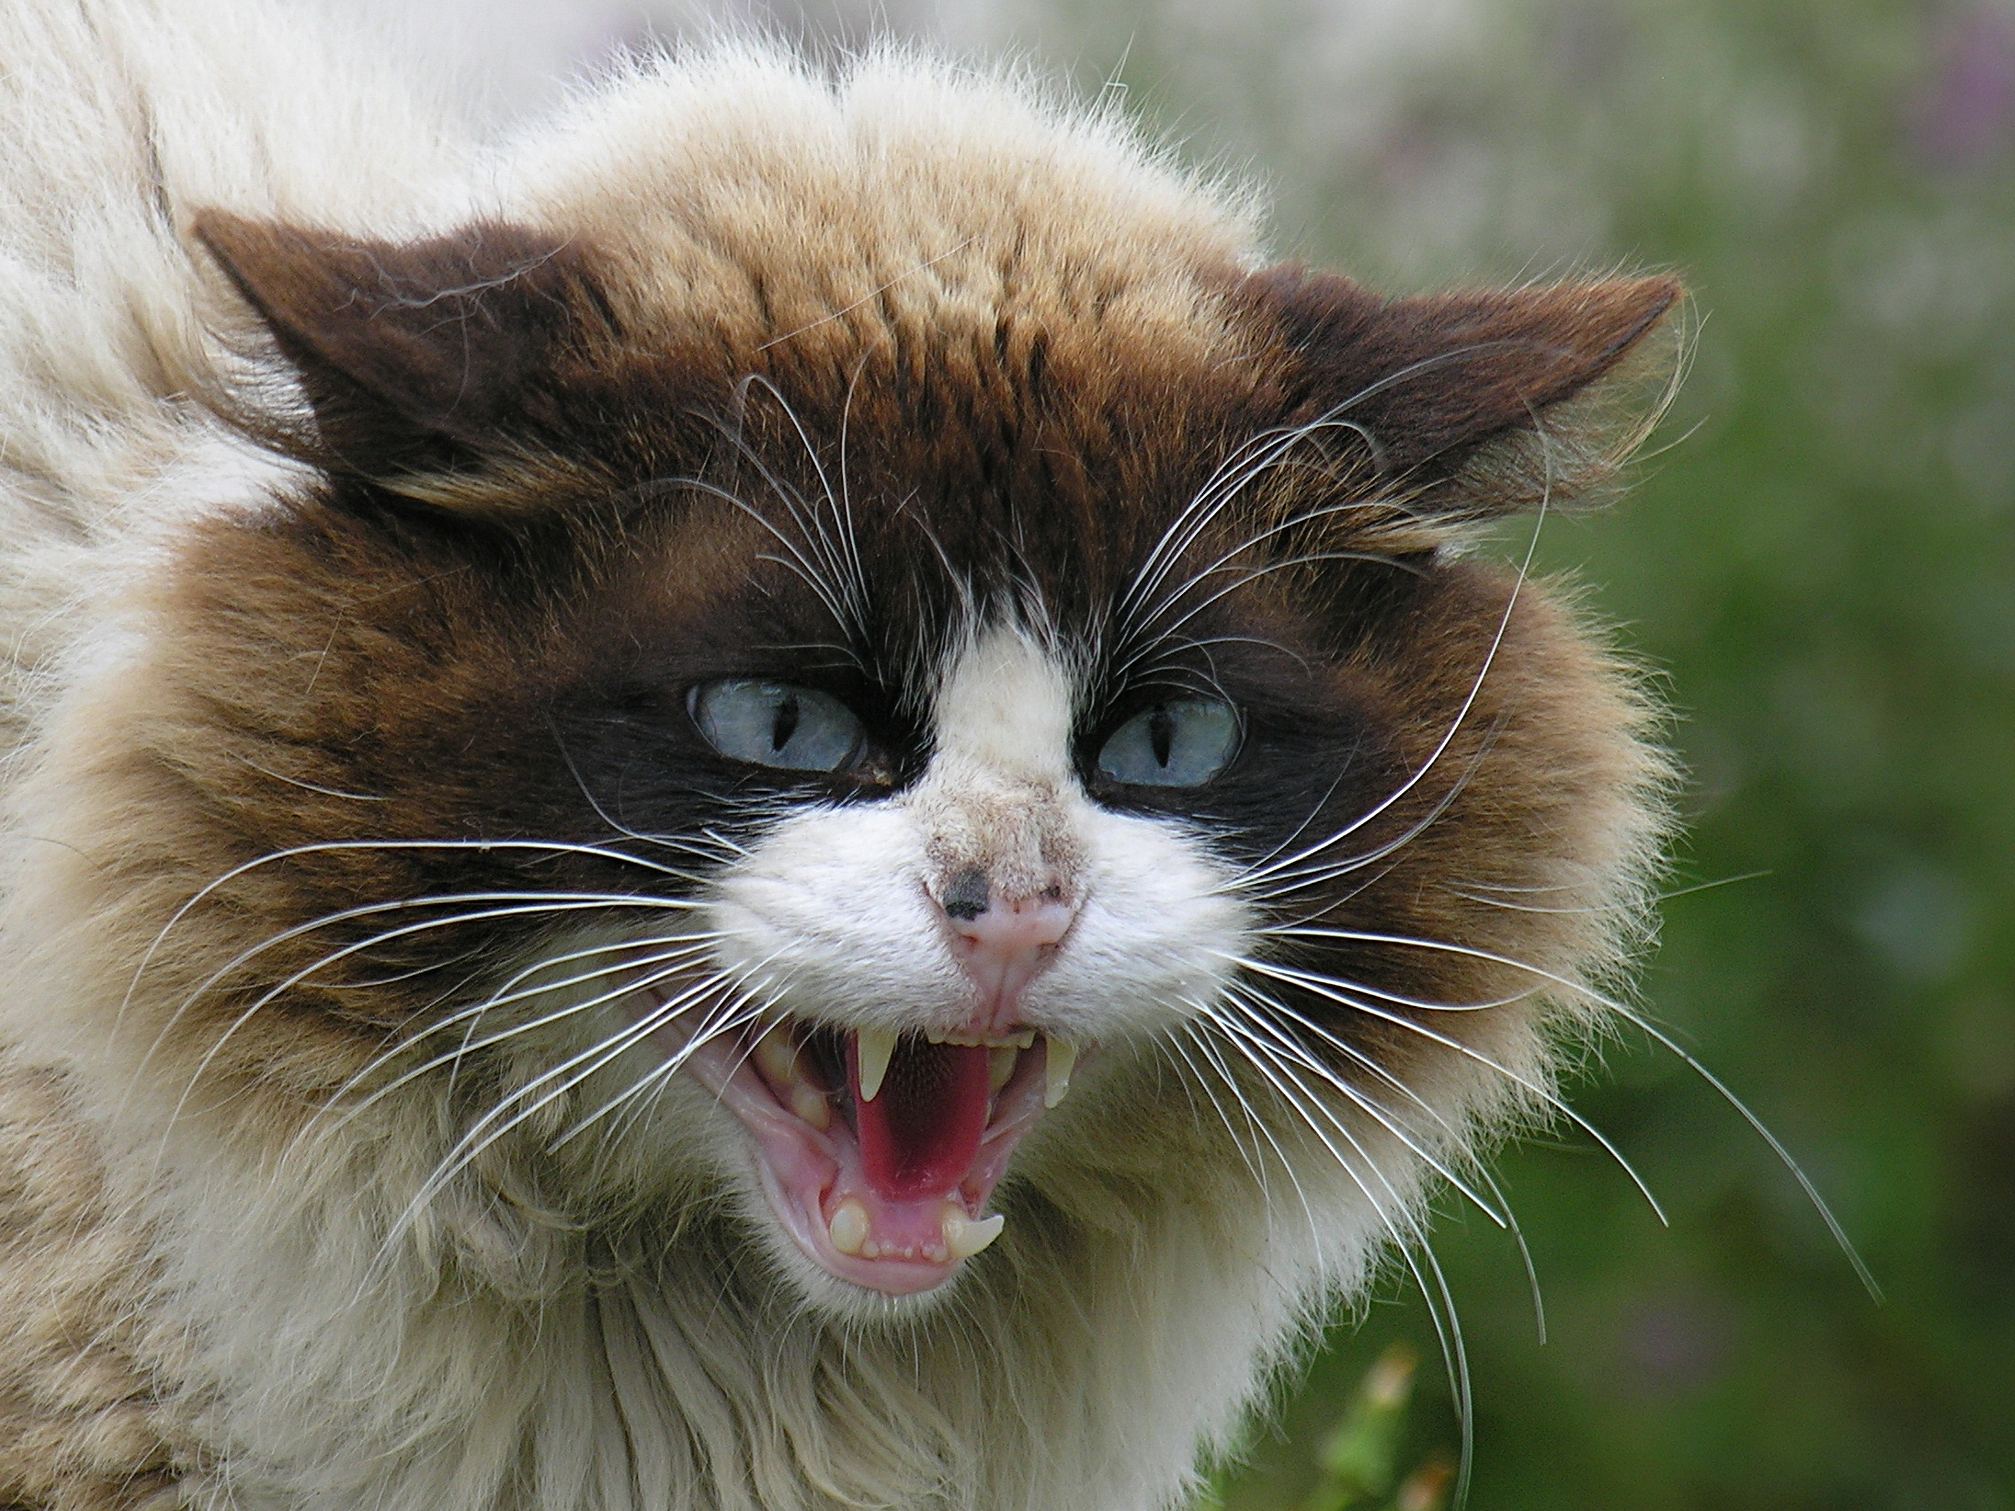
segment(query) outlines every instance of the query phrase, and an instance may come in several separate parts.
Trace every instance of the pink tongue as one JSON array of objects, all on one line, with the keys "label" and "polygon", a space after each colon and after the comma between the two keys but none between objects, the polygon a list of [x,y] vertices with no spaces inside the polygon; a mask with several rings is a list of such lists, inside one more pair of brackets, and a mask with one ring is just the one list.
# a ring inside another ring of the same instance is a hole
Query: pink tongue
[{"label": "pink tongue", "polygon": [[847,1036],[849,1088],[853,1095],[863,1174],[871,1190],[889,1201],[950,1195],[970,1171],[987,1125],[989,1051],[983,1047],[932,1044],[908,1035],[899,1039],[876,1099],[865,1102],[860,1094],[857,1038]]}]

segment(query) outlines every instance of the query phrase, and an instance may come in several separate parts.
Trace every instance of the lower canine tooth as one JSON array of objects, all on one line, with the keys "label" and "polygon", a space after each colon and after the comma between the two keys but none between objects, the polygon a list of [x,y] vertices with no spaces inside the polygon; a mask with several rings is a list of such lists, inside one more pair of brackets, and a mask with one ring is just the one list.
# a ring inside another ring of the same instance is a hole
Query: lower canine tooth
[{"label": "lower canine tooth", "polygon": [[856,1033],[860,1095],[863,1101],[873,1101],[880,1090],[896,1045],[897,1035],[889,1030],[861,1028]]},{"label": "lower canine tooth", "polygon": [[841,1203],[829,1220],[829,1236],[835,1249],[845,1255],[853,1256],[860,1255],[868,1239],[870,1220],[867,1212],[860,1200],[849,1198]]},{"label": "lower canine tooth", "polygon": [[1061,1102],[1067,1092],[1077,1053],[1074,1044],[1051,1035],[1046,1035],[1044,1104],[1046,1108],[1054,1108]]},{"label": "lower canine tooth", "polygon": [[948,1204],[942,1219],[942,1235],[946,1249],[953,1259],[964,1260],[973,1257],[991,1244],[1005,1227],[1004,1214],[995,1214],[982,1220],[972,1220],[955,1206]]}]

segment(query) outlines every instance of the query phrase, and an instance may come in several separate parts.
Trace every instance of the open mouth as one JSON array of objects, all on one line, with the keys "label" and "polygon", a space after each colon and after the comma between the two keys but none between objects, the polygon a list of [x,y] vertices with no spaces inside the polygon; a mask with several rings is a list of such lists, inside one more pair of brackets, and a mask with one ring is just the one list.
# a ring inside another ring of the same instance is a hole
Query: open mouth
[{"label": "open mouth", "polygon": [[1046,1108],[1063,1099],[1077,1054],[1071,1043],[1027,1029],[1003,1036],[851,1030],[788,1020],[678,1048],[688,1069],[747,1127],[755,1143],[763,1186],[784,1228],[805,1255],[833,1276],[891,1296],[921,1293],[939,1286],[998,1237],[1006,1219],[985,1209],[1014,1149]]}]

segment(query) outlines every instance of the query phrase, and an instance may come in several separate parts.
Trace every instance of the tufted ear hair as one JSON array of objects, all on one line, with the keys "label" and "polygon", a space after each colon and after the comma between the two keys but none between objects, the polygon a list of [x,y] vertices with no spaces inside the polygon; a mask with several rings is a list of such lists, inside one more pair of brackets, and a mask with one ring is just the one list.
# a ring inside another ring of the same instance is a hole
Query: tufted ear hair
[{"label": "tufted ear hair", "polygon": [[1405,499],[1411,510],[1443,518],[1480,518],[1550,498],[1567,498],[1619,461],[1649,426],[1645,412],[1618,414],[1586,402],[1684,294],[1677,280],[1659,276],[1566,283],[1499,291],[1385,300],[1344,277],[1284,264],[1249,275],[1248,286],[1261,307],[1271,313],[1290,350],[1290,425],[1330,419],[1353,448],[1358,476]]},{"label": "tufted ear hair", "polygon": [[480,221],[443,235],[398,243],[211,210],[197,216],[192,230],[254,310],[297,375],[313,418],[311,427],[232,405],[232,417],[280,449],[336,473],[381,482],[470,471],[491,456],[528,447],[560,426],[555,370],[578,344],[582,322],[608,320],[574,245],[555,233],[498,221]]}]

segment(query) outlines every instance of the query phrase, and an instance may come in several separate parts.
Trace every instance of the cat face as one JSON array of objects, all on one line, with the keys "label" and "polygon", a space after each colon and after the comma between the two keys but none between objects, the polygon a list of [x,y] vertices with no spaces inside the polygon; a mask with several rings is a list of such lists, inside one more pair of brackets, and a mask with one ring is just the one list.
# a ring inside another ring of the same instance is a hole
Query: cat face
[{"label": "cat face", "polygon": [[295,468],[255,509],[208,520],[182,542],[159,607],[147,704],[124,714],[124,776],[164,820],[120,865],[189,880],[199,982],[159,1024],[165,1050],[269,1109],[280,1139],[402,1107],[443,1134],[408,1216],[467,1182],[500,1181],[590,1226],[645,1211],[718,1211],[804,1294],[841,1310],[940,1293],[1025,1212],[1036,1244],[1100,1201],[1185,1200],[1231,1170],[1279,1165],[1302,1193],[1345,1187],[1379,1213],[1400,1198],[1374,1147],[1436,1163],[1485,1111],[1543,1093],[1543,1006],[1609,960],[1647,846],[1657,771],[1629,687],[1540,585],[1451,550],[1461,523],[1579,486],[1610,456],[1569,420],[1675,297],[1659,279],[1395,302],[1299,269],[1252,270],[1230,226],[1152,177],[1110,182],[971,161],[863,189],[818,179],[862,170],[800,155],[741,192],[615,204],[588,171],[528,217],[401,243],[211,214],[197,232],[303,395],[300,411],[235,404],[232,423]]}]

